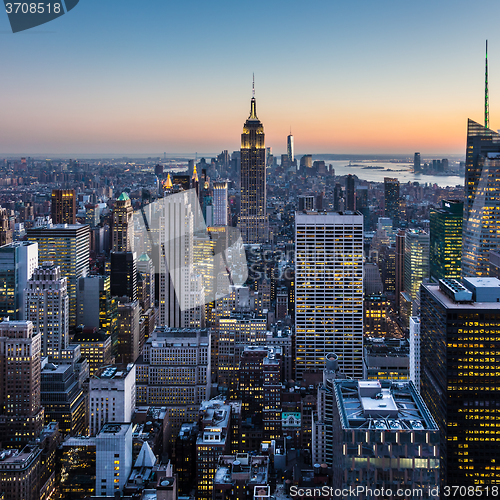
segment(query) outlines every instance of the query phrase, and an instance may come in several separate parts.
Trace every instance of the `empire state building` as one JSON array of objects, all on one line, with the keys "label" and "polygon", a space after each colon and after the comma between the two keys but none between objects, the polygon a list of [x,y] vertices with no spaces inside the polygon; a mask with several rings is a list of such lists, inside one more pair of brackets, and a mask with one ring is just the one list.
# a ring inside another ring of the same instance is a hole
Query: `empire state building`
[{"label": "empire state building", "polygon": [[241,201],[239,225],[244,243],[249,244],[265,243],[268,239],[268,222],[266,212],[266,167],[265,138],[263,126],[256,114],[256,101],[254,95],[251,100],[251,108],[249,117],[244,125],[241,137]]}]

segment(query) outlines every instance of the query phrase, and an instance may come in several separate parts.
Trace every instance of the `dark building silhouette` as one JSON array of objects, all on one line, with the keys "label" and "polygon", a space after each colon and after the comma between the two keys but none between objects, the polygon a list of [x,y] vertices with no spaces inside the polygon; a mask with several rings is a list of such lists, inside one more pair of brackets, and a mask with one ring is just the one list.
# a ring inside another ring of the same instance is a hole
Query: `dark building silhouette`
[{"label": "dark building silhouette", "polygon": [[384,180],[384,195],[385,201],[384,216],[390,218],[393,222],[393,227],[397,227],[399,225],[400,209],[400,185],[398,179],[385,177]]},{"label": "dark building silhouette", "polygon": [[350,173],[346,179],[346,205],[345,210],[352,211],[356,210],[356,206],[355,183],[355,179]]},{"label": "dark building silhouette", "polygon": [[111,252],[111,281],[110,288],[111,296],[127,296],[131,301],[135,301],[137,298],[137,281],[136,254],[133,252]]},{"label": "dark building silhouette", "polygon": [[53,224],[76,224],[76,193],[74,189],[55,189],[52,191],[51,204],[51,216]]}]

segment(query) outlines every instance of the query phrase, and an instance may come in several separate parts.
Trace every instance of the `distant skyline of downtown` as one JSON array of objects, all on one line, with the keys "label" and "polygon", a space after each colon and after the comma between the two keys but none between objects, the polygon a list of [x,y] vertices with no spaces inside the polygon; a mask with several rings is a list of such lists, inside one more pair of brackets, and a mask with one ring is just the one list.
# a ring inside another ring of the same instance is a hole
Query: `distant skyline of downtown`
[{"label": "distant skyline of downtown", "polygon": [[278,155],[284,152],[291,127],[297,154],[380,154],[465,155],[467,118],[483,123],[484,43],[489,40],[489,80],[491,129],[500,128],[500,37],[495,26],[500,4],[486,0],[479,9],[470,1],[434,3],[426,0],[415,6],[393,1],[337,3],[314,2],[305,6],[299,2],[253,2],[251,7],[224,1],[211,4],[195,1],[169,5],[157,0],[145,4],[128,0],[86,0],[67,15],[32,31],[10,34],[7,15],[0,15],[0,34],[2,38],[0,93],[0,155],[94,156],[189,155],[239,150],[242,127],[250,111],[252,72],[255,76],[258,115],[264,125],[267,145]]}]

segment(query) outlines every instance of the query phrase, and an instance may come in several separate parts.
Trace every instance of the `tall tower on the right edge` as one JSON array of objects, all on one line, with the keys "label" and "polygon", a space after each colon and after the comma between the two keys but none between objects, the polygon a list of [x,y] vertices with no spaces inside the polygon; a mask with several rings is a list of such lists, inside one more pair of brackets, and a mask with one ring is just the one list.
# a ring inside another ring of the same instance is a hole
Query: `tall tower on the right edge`
[{"label": "tall tower on the right edge", "polygon": [[241,202],[239,224],[244,244],[257,244],[266,242],[268,238],[268,225],[266,211],[266,158],[265,139],[263,126],[256,114],[256,107],[255,92],[253,87],[250,115],[244,126],[241,138]]},{"label": "tall tower on the right edge", "polygon": [[485,81],[485,126],[468,119],[468,125],[466,159],[465,188],[465,198],[463,218],[462,277],[488,276],[489,251],[497,248],[500,243],[500,199],[497,194],[500,190],[500,135],[489,129],[488,76],[487,56],[486,58]]}]

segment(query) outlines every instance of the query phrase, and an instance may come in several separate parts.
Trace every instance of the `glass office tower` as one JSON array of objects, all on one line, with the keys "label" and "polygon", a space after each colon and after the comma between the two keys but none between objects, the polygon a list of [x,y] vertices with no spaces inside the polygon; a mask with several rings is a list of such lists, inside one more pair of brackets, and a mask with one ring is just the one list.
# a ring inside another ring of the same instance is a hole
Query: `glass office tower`
[{"label": "glass office tower", "polygon": [[462,264],[462,276],[488,276],[488,252],[497,248],[500,243],[500,198],[497,194],[500,190],[500,135],[493,131],[469,119],[468,124],[465,184],[465,199],[463,223]]},{"label": "glass office tower", "polygon": [[430,277],[436,281],[445,278],[452,278],[456,279],[460,278],[461,272],[462,235],[463,217],[463,202],[456,200],[443,200],[441,209],[431,209],[430,214]]}]

